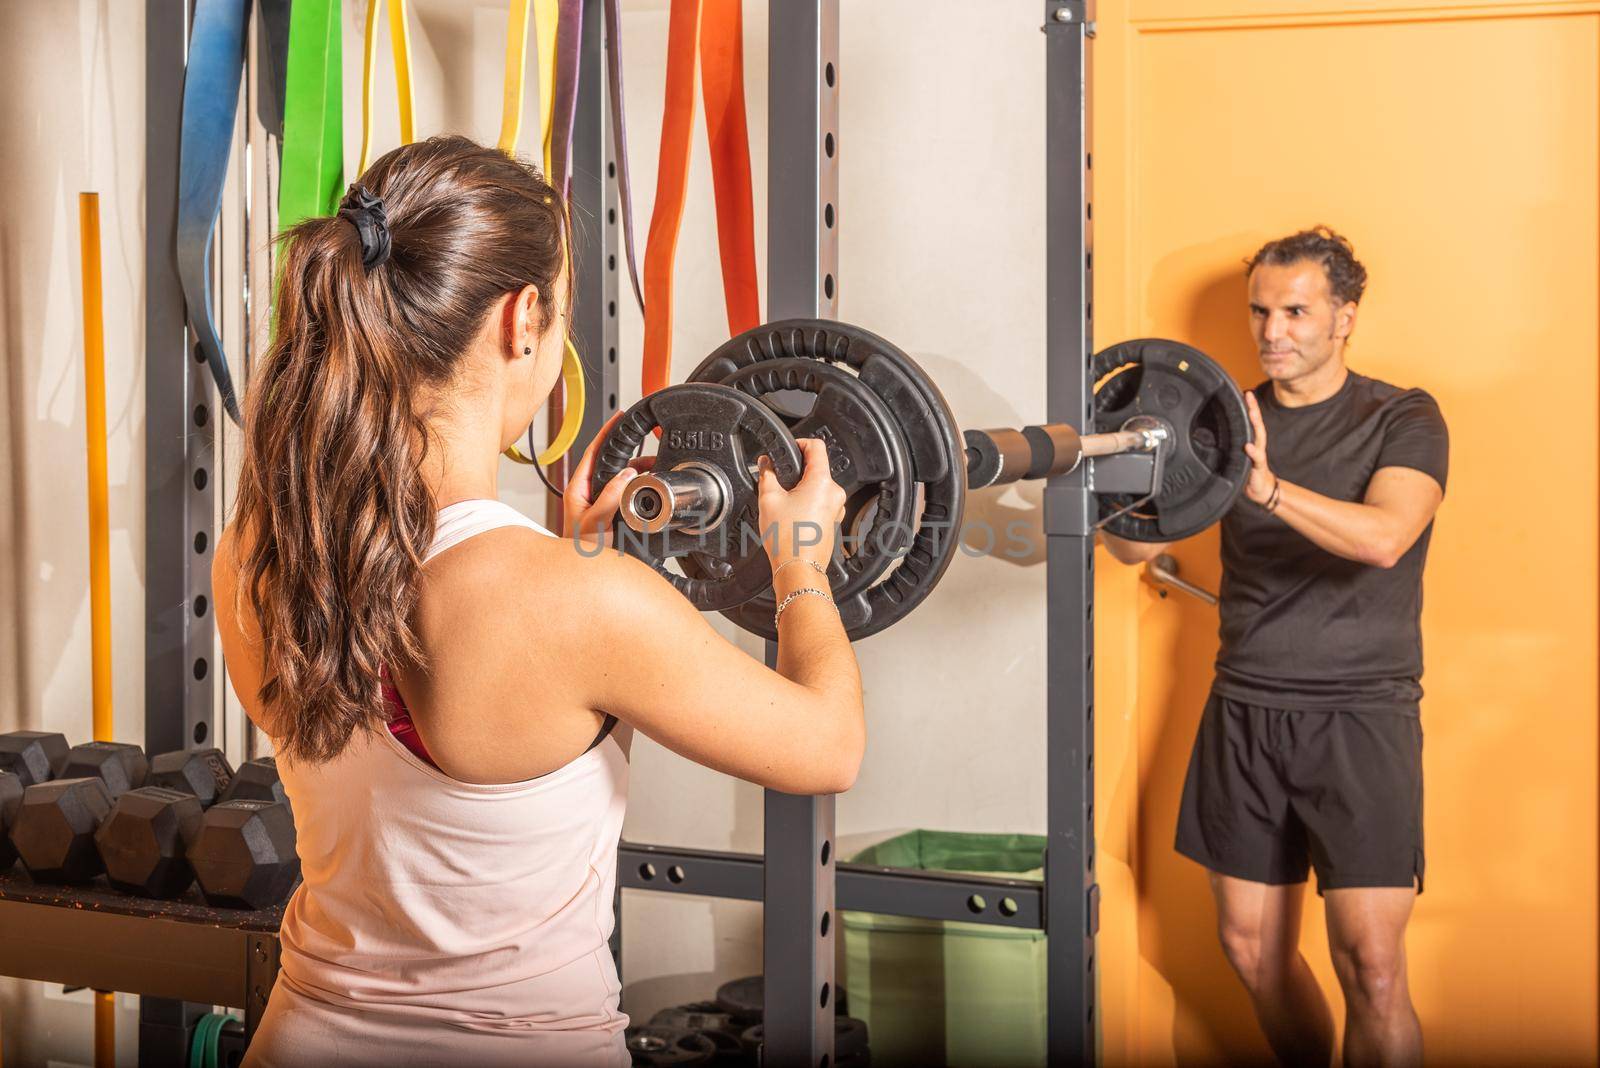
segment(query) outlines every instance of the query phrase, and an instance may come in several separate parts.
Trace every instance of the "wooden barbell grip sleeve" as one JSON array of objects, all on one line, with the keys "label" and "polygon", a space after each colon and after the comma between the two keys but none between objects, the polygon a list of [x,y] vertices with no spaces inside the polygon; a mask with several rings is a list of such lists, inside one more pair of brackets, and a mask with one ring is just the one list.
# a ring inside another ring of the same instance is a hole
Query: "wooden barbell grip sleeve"
[{"label": "wooden barbell grip sleeve", "polygon": [[1094,457],[1150,449],[1156,442],[1144,431],[1127,431],[1082,435],[1066,424],[1026,426],[1020,430],[1001,428],[965,432],[969,488],[980,488],[1027,479],[1047,478],[1074,470],[1085,456]]}]

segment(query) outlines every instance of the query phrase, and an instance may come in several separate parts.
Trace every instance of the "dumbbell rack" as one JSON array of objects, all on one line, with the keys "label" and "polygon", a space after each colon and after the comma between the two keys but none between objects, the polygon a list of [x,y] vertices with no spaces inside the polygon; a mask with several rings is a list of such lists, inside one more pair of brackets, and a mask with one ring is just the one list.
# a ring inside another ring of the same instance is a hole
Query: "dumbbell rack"
[{"label": "dumbbell rack", "polygon": [[[1049,1064],[1087,1064],[1097,1057],[1095,938],[1098,920],[1093,824],[1093,495],[1084,466],[1049,481],[1043,497],[1047,558],[1047,844],[1044,883],[838,864],[834,858],[835,799],[766,793],[764,856],[624,843],[619,850],[616,951],[621,966],[620,894],[623,888],[764,901],[765,1064],[785,1068],[831,1064],[836,909],[1047,930]],[[171,246],[152,238],[146,252],[146,750],[161,752],[201,743],[213,726],[213,626],[208,610],[216,438],[210,383],[193,358]],[[0,879],[0,911],[59,934],[22,956],[0,949],[0,972],[109,989],[144,991],[141,1033],[158,1036],[203,1008],[269,992],[278,957],[275,919],[211,922],[124,897],[64,908]],[[769,0],[768,131],[768,318],[835,317],[837,291],[839,0]],[[1046,61],[1047,422],[1086,427],[1092,423],[1087,56],[1094,0],[1042,0]],[[603,70],[601,0],[584,0],[584,51],[578,105],[572,209],[580,217],[575,328],[583,352],[608,355],[585,364],[591,405],[575,448],[590,441],[617,406],[617,194]],[[174,229],[187,2],[146,0],[146,234],[171,234]],[[162,954],[185,938],[203,941],[205,965],[190,969]],[[38,961],[85,951],[98,948],[70,978]]]},{"label": "dumbbell rack", "polygon": [[282,906],[254,912],[208,907],[194,889],[175,902],[138,898],[110,891],[101,877],[89,888],[35,885],[20,869],[0,876],[0,974],[67,986],[140,993],[140,1064],[158,1065],[187,1064],[192,1024],[217,1004],[244,1008],[247,1037],[258,1024],[277,973]]}]

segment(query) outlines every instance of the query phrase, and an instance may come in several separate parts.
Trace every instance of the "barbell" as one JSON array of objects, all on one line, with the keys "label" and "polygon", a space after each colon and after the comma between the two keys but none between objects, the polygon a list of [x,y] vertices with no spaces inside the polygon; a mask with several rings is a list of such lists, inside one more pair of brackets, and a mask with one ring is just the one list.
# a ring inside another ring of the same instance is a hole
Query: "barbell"
[{"label": "barbell", "polygon": [[767,324],[730,339],[702,361],[683,384],[658,391],[629,408],[597,451],[593,490],[597,495],[659,430],[654,468],[633,478],[622,495],[615,535],[621,548],[652,566],[703,611],[719,611],[751,633],[775,640],[771,575],[757,510],[757,457],[768,456],[780,484],[791,489],[803,473],[796,438],[815,437],[826,443],[832,477],[846,492],[845,513],[828,576],[850,639],[873,635],[909,614],[938,584],[959,545],[967,491],[1069,473],[1088,460],[1098,526],[1131,540],[1164,541],[1186,537],[1218,521],[1232,506],[1248,477],[1249,422],[1243,398],[1224,370],[1198,350],[1174,341],[1146,339],[1115,345],[1092,358],[1093,424],[1086,433],[1064,424],[961,431],[943,393],[909,354],[857,325],[799,318]]}]

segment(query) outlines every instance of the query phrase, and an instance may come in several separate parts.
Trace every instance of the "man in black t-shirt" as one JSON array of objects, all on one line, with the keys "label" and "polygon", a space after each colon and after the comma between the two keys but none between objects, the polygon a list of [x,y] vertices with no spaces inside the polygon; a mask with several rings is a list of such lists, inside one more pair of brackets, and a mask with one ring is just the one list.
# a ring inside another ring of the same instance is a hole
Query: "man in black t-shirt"
[{"label": "man in black t-shirt", "polygon": [[[1177,850],[1209,868],[1224,952],[1248,989],[1268,1041],[1283,1063],[1328,1065],[1334,1030],[1328,1005],[1298,947],[1304,882],[1313,867],[1325,902],[1332,960],[1346,999],[1345,1063],[1420,1064],[1422,1036],[1406,983],[1404,933],[1423,875],[1420,697],[1422,575],[1433,523],[1447,480],[1448,438],[1435,400],[1421,390],[1399,388],[1349,371],[1344,357],[1367,278],[1348,241],[1323,227],[1270,242],[1251,260],[1248,273],[1251,326],[1267,380],[1246,396],[1255,440],[1245,448],[1253,464],[1244,496],[1222,522],[1221,642],[1214,683],[1192,753],[1178,821]],[[1125,563],[1143,562],[1167,548],[1103,536],[1109,552]]]}]

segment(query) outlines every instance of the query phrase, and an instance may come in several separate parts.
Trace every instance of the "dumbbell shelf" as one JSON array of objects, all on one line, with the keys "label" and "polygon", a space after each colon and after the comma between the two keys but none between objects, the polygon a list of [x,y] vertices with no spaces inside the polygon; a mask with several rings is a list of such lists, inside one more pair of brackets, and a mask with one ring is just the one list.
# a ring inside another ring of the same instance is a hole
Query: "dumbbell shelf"
[{"label": "dumbbell shelf", "polygon": [[209,907],[195,888],[178,900],[164,901],[134,897],[111,890],[103,876],[86,888],[36,884],[20,869],[0,875],[0,975],[75,987],[136,993],[145,997],[244,1008],[247,1036],[254,1033],[278,972],[281,906],[255,911]]}]

